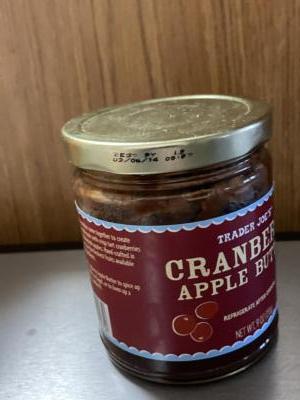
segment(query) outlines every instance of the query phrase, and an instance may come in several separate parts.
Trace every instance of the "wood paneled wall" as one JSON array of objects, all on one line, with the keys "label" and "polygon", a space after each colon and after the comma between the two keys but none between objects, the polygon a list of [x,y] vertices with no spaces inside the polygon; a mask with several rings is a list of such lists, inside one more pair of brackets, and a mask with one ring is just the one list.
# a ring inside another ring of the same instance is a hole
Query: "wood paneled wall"
[{"label": "wood paneled wall", "polygon": [[274,135],[272,146],[277,187],[277,227],[280,232],[300,231],[300,18],[300,0],[18,0],[0,0],[0,99],[1,103],[0,134],[0,159],[2,172],[0,176],[0,244],[48,243],[79,240],[80,236],[74,211],[70,186],[70,169],[65,159],[60,137],[60,128],[66,120],[83,112],[108,105],[155,97],[199,93],[217,93],[234,94],[269,100],[274,105]]}]

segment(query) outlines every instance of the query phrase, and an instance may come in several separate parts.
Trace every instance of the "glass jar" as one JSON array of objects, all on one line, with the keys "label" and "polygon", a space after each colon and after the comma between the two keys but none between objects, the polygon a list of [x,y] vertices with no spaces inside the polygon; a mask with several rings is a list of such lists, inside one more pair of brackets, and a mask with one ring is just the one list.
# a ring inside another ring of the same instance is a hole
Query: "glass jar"
[{"label": "glass jar", "polygon": [[270,156],[264,145],[270,136],[270,109],[265,103],[226,96],[202,95],[153,100],[104,110],[74,119],[64,126],[63,131],[70,159],[75,166],[74,190],[99,318],[101,338],[114,364],[132,374],[150,380],[167,383],[185,383],[210,381],[244,370],[267,352],[276,336],[277,318],[274,254],[274,232],[272,202],[272,177]]}]

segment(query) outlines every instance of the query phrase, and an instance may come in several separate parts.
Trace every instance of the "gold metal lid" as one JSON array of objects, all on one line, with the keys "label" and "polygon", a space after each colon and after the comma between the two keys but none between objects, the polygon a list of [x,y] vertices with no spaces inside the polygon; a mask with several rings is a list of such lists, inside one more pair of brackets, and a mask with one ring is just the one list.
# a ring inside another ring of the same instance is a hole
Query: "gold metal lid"
[{"label": "gold metal lid", "polygon": [[271,118],[270,107],[264,102],[222,95],[194,95],[150,100],[116,107],[103,109],[99,111],[82,115],[67,122],[62,129],[63,137],[66,143],[70,161],[76,166],[85,169],[103,171],[120,174],[152,174],[194,169],[227,161],[241,156],[249,152],[259,144],[268,140],[271,134]]}]

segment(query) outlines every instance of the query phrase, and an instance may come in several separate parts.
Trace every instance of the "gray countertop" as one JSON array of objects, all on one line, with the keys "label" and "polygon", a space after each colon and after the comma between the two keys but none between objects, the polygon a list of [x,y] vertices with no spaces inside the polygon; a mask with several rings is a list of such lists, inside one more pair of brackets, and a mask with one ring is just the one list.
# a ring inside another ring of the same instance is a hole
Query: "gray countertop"
[{"label": "gray countertop", "polygon": [[299,266],[300,250],[300,242],[279,242],[277,246],[280,305],[280,333],[277,345],[262,361],[247,371],[230,379],[206,385],[196,385],[185,387],[176,387],[159,385],[124,376],[111,365],[99,340],[96,314],[83,253],[81,250],[6,254],[0,254],[0,399],[41,400],[88,400],[105,399],[109,400],[122,399],[130,400],[157,399],[212,399],[283,400],[300,400],[300,346],[298,342],[300,338],[300,270]]}]

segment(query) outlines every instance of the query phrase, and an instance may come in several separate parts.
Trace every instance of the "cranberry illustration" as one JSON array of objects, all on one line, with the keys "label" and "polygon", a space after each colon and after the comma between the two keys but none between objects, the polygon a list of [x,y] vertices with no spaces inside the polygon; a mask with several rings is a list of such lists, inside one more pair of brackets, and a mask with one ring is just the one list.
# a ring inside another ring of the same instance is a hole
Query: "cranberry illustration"
[{"label": "cranberry illustration", "polygon": [[172,328],[174,332],[178,335],[183,336],[189,335],[192,331],[194,328],[196,323],[196,319],[193,315],[183,314],[184,315],[179,315],[174,318],[172,322]]},{"label": "cranberry illustration", "polygon": [[210,339],[213,333],[213,329],[211,325],[209,323],[205,322],[201,322],[197,323],[193,330],[190,334],[191,338],[196,342],[201,343],[206,341]]},{"label": "cranberry illustration", "polygon": [[196,307],[195,312],[196,316],[201,319],[208,320],[213,318],[217,313],[219,308],[218,303],[217,303],[213,301],[208,301],[204,303],[203,303]]}]

